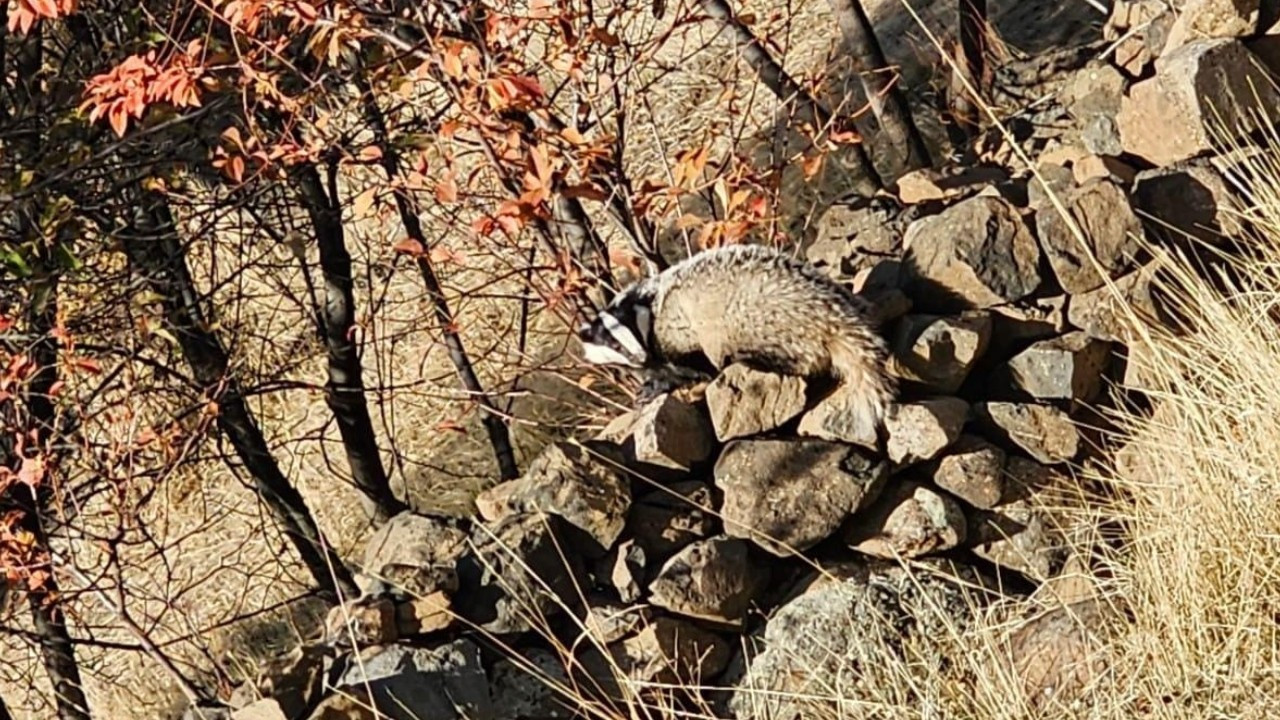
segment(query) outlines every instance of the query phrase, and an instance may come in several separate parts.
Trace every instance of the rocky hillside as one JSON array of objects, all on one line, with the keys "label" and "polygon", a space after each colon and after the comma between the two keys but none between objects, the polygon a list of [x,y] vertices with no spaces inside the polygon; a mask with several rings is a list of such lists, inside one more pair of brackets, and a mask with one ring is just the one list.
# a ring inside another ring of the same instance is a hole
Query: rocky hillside
[{"label": "rocky hillside", "polygon": [[[387,718],[570,718],[583,702],[622,703],[661,694],[673,710],[740,718],[812,718],[814,697],[856,701],[867,662],[948,663],[928,640],[959,631],[988,603],[1006,603],[1012,624],[1006,665],[1034,705],[1068,701],[1106,669],[1090,632],[1120,617],[1091,595],[1089,541],[1099,530],[1058,511],[1063,494],[1086,494],[1075,471],[1112,453],[1103,408],[1111,402],[1144,403],[1141,326],[1175,321],[1157,288],[1168,253],[1228,252],[1247,227],[1233,210],[1233,188],[1249,181],[1237,161],[1258,121],[1279,119],[1280,98],[1271,82],[1280,67],[1280,35],[1269,34],[1276,10],[1237,0],[1188,0],[1175,14],[1161,1],[1117,2],[1101,44],[1048,54],[1002,68],[997,79],[1003,98],[1036,99],[979,140],[971,166],[907,175],[895,194],[829,209],[805,249],[808,259],[875,301],[903,391],[881,438],[856,437],[841,424],[840,406],[800,379],[731,366],[710,384],[664,396],[619,418],[596,437],[549,445],[519,479],[490,488],[475,500],[479,515],[466,521],[402,513],[377,532],[363,558],[365,596],[333,611],[325,635],[234,691],[231,710],[189,709],[189,715],[250,720],[371,718],[370,702]],[[1236,153],[1217,153],[1225,140],[1239,145]]]}]

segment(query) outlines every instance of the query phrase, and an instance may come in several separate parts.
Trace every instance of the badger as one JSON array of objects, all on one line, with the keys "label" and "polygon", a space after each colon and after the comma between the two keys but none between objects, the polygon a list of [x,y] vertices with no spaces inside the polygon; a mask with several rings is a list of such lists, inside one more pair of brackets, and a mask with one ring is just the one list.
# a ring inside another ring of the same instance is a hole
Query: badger
[{"label": "badger", "polygon": [[622,291],[578,331],[586,363],[635,369],[646,377],[641,400],[710,377],[730,364],[740,363],[759,370],[812,378],[826,378],[852,393],[855,423],[874,432],[882,421],[896,390],[885,370],[886,346],[873,324],[870,304],[812,267],[772,249],[757,245],[732,245],[701,252]]}]

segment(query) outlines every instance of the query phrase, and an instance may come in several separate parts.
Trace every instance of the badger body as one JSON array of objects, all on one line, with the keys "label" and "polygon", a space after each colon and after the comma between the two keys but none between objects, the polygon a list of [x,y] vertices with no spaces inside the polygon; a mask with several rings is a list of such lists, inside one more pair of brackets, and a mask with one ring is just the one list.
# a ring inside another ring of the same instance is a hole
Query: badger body
[{"label": "badger body", "polygon": [[810,266],[764,246],[738,245],[701,252],[621,292],[591,323],[580,330],[586,360],[599,364],[624,365],[647,373],[649,394],[716,372],[735,362],[758,369],[809,378],[828,377],[851,395],[858,422],[878,426],[893,395],[893,386],[885,372],[885,345],[872,324],[869,304]]}]

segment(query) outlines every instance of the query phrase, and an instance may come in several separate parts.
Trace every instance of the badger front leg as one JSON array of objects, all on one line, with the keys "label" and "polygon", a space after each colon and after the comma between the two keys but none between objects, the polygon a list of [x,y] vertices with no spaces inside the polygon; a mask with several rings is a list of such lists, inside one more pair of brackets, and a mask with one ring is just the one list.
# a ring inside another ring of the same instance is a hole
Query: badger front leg
[{"label": "badger front leg", "polygon": [[677,389],[713,379],[713,375],[709,372],[696,368],[667,365],[646,372],[645,380],[636,397],[637,405],[644,405],[662,395],[672,392]]}]

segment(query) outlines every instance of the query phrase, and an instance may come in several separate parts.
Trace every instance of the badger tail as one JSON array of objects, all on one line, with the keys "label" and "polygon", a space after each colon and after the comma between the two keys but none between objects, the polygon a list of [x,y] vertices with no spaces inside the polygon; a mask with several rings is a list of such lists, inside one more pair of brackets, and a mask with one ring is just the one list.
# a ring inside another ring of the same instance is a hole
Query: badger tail
[{"label": "badger tail", "polygon": [[870,330],[861,330],[840,335],[830,345],[832,369],[841,386],[835,392],[842,395],[840,402],[851,416],[847,419],[858,428],[860,437],[875,438],[897,393],[896,384],[887,371],[887,352],[884,341]]}]

